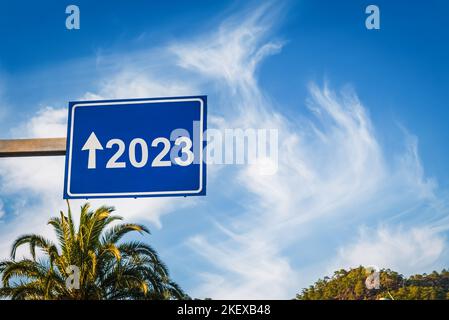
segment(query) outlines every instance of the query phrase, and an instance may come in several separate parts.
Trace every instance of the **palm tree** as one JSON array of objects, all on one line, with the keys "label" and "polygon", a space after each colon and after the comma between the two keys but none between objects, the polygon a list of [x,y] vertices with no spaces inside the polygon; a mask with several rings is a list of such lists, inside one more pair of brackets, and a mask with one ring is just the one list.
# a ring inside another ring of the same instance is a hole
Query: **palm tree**
[{"label": "palm tree", "polygon": [[[48,223],[53,227],[58,239],[59,246],[39,235],[31,234],[19,237],[12,246],[11,259],[0,262],[0,270],[2,285],[0,289],[0,298],[23,299],[182,299],[187,297],[175,282],[170,280],[167,268],[159,258],[155,250],[147,244],[137,241],[119,242],[128,232],[150,233],[144,225],[125,223],[110,224],[123,218],[112,214],[115,208],[103,206],[94,211],[90,210],[88,202],[82,206],[78,229],[75,225],[69,205],[67,216],[61,210],[60,217],[51,218]],[[31,257],[16,261],[16,250],[23,245],[28,245]],[[37,256],[36,249],[40,250],[41,254]]]}]

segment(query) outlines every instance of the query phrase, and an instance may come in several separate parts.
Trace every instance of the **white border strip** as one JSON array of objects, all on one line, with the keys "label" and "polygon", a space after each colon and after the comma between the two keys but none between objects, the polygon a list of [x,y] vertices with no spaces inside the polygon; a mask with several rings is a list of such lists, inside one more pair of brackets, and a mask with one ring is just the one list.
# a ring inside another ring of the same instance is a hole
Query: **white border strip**
[{"label": "white border strip", "polygon": [[[90,196],[95,197],[106,196],[126,196],[161,195],[184,194],[193,194],[200,193],[203,188],[203,154],[202,150],[203,138],[203,121],[204,109],[203,100],[198,98],[187,98],[185,99],[170,99],[152,100],[130,101],[107,102],[91,103],[80,103],[73,105],[71,117],[70,140],[67,179],[67,194],[74,197],[84,197],[88,198]],[[138,104],[149,103],[172,102],[183,102],[185,101],[195,101],[200,102],[200,129],[200,154],[199,187],[197,190],[173,191],[142,192],[112,193],[97,193],[75,194],[70,192],[71,180],[72,146],[73,148],[73,134],[75,118],[75,109],[78,107],[112,105],[121,105]]]}]

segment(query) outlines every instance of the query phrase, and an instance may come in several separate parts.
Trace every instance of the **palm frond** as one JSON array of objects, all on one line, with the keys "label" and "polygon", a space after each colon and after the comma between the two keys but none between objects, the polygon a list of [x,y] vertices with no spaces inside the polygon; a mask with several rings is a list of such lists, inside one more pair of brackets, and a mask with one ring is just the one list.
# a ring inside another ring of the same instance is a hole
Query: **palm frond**
[{"label": "palm frond", "polygon": [[[61,211],[59,216],[50,219],[48,223],[55,231],[58,241],[57,245],[41,236],[33,234],[23,235],[14,241],[11,251],[11,260],[0,261],[0,273],[1,277],[0,298],[23,299],[182,299],[186,296],[179,286],[170,279],[166,265],[161,261],[156,251],[148,244],[137,241],[122,242],[124,236],[132,232],[150,233],[146,226],[140,224],[126,223],[111,225],[114,221],[123,220],[120,216],[112,215],[113,207],[102,206],[92,211],[88,202],[81,207],[78,227],[76,229],[69,202],[67,202],[68,210],[66,215]],[[79,289],[67,287],[66,282],[72,271],[72,266],[76,266],[79,273]],[[18,248],[28,244],[32,259],[24,258],[15,262]],[[37,255],[37,248],[42,252],[43,256]]]}]

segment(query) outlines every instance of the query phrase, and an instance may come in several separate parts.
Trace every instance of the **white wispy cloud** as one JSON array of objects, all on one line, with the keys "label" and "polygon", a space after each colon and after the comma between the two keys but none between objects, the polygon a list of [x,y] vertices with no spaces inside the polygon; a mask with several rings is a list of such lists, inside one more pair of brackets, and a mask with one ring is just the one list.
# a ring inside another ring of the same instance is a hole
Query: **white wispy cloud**
[{"label": "white wispy cloud", "polygon": [[446,243],[446,239],[435,231],[428,227],[413,227],[406,230],[399,227],[392,229],[391,227],[381,226],[377,228],[361,228],[357,238],[354,243],[348,244],[338,250],[338,256],[333,267],[329,272],[341,268],[347,268],[356,267],[360,265],[369,266],[375,266],[379,268],[389,268],[393,270],[397,270],[404,274],[423,273],[428,273],[433,270],[435,264],[444,252]]},{"label": "white wispy cloud", "polygon": [[125,69],[112,77],[102,81],[97,93],[88,92],[82,97],[85,99],[116,99],[130,98],[166,96],[179,96],[192,95],[192,92],[198,92],[195,86],[188,82],[183,82],[172,79],[168,80],[158,78],[148,73],[141,74],[143,73]]},{"label": "white wispy cloud", "polygon": [[[293,268],[301,258],[301,250],[306,249],[308,241],[317,241],[314,236],[325,233],[327,228],[322,224],[335,224],[347,227],[364,221],[388,219],[393,215],[408,211],[411,215],[415,207],[432,203],[435,198],[435,182],[425,177],[417,152],[417,143],[409,135],[406,140],[407,150],[397,156],[397,163],[388,162],[379,143],[368,113],[353,90],[347,88],[337,93],[325,85],[321,87],[311,84],[309,88],[310,98],[307,105],[313,115],[309,119],[293,121],[276,112],[272,102],[258,85],[255,70],[266,55],[279,52],[282,42],[266,40],[276,16],[272,15],[268,7],[264,7],[246,16],[237,16],[238,23],[224,23],[217,31],[190,44],[173,46],[172,50],[178,54],[180,66],[196,72],[220,85],[221,93],[228,98],[220,109],[227,127],[253,127],[278,128],[280,138],[279,169],[276,175],[264,176],[253,165],[237,169],[229,175],[240,187],[233,194],[235,201],[243,204],[244,211],[237,216],[216,223],[217,228],[207,234],[195,235],[188,243],[218,271],[202,273],[203,281],[194,292],[200,296],[212,296],[218,298],[289,298],[304,285],[311,282],[311,266]],[[423,258],[429,267],[439,257],[444,241],[435,233],[426,243],[438,244],[439,248]],[[395,267],[407,269],[409,255],[420,254],[424,247],[407,246],[415,252],[395,257]],[[425,240],[426,226],[416,226],[410,232],[414,240]],[[350,262],[364,262],[364,256],[359,256],[359,250],[355,250]],[[393,241],[408,241],[408,236],[392,236]],[[342,234],[334,238],[345,238],[349,241],[361,241]],[[329,264],[315,263],[325,273]],[[329,251],[322,253],[321,260],[329,260]],[[329,243],[330,252],[339,250]],[[386,255],[382,263],[394,255]]]}]

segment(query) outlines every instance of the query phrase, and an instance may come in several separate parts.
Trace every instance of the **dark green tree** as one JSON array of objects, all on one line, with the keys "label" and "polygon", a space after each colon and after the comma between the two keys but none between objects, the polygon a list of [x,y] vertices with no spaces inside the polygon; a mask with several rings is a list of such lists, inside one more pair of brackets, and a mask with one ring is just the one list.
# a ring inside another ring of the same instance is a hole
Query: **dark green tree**
[{"label": "dark green tree", "polygon": [[413,300],[418,299],[422,300],[449,299],[449,272],[444,270],[440,273],[435,271],[428,275],[414,275],[407,278],[389,269],[384,269],[380,271],[380,285],[379,289],[368,289],[364,282],[369,274],[368,270],[361,266],[347,271],[342,269],[335,272],[331,278],[327,277],[320,279],[313,285],[308,288],[302,290],[302,292],[296,296],[297,299],[306,300],[373,300],[380,299]]}]

